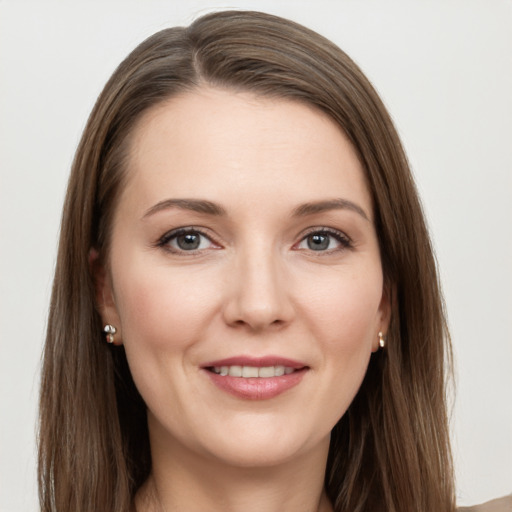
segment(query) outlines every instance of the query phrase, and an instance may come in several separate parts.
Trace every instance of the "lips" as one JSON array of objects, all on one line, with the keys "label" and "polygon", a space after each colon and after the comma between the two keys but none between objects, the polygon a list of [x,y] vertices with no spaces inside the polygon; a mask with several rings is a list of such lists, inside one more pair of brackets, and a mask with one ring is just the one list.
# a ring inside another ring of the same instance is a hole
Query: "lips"
[{"label": "lips", "polygon": [[273,398],[298,385],[309,369],[309,367],[301,362],[277,356],[270,356],[255,358],[242,356],[213,361],[202,366],[213,384],[221,390],[239,398],[250,400],[263,400]]}]

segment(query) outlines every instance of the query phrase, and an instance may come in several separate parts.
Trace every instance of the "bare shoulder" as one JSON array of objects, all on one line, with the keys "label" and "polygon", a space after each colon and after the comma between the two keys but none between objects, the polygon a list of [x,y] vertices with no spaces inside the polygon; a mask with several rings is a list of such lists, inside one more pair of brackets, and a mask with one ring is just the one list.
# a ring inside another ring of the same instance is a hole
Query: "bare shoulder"
[{"label": "bare shoulder", "polygon": [[457,509],[457,512],[512,512],[512,493],[511,495],[501,498],[493,500],[483,504],[469,507],[461,507]]}]

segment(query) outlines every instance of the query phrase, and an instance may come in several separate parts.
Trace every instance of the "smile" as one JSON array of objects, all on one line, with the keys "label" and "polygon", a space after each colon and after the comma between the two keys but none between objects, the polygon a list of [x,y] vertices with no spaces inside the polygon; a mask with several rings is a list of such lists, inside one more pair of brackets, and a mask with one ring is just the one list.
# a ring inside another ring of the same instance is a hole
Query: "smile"
[{"label": "smile", "polygon": [[274,398],[299,385],[310,368],[306,365],[300,362],[276,356],[269,356],[256,358],[243,356],[239,356],[210,362],[202,366],[211,383],[220,390],[239,399],[248,400],[264,400]]},{"label": "smile", "polygon": [[266,366],[262,367],[252,366],[247,366],[234,365],[230,366],[216,366],[209,369],[218,375],[225,376],[248,378],[266,378],[279,377],[284,375],[288,375],[296,371],[294,368],[285,366]]}]

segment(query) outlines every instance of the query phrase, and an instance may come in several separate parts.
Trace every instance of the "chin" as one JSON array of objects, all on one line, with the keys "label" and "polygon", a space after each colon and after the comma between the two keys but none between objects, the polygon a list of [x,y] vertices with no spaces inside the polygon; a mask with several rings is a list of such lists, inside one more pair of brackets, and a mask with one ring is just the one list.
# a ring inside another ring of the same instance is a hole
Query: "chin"
[{"label": "chin", "polygon": [[233,467],[244,468],[267,468],[276,467],[290,462],[295,460],[308,450],[305,446],[296,445],[273,440],[272,442],[257,443],[251,442],[244,445],[233,446],[231,443],[229,446],[216,446],[214,451],[210,451],[211,457],[217,461],[221,461],[225,464]]},{"label": "chin", "polygon": [[322,435],[319,428],[311,431],[293,431],[289,426],[302,424],[298,422],[287,421],[285,424],[278,426],[263,422],[254,423],[249,427],[241,427],[230,429],[226,429],[214,436],[208,438],[202,449],[207,451],[212,458],[223,461],[228,465],[242,468],[275,467],[298,459],[323,443],[327,452],[330,436],[330,430]]}]

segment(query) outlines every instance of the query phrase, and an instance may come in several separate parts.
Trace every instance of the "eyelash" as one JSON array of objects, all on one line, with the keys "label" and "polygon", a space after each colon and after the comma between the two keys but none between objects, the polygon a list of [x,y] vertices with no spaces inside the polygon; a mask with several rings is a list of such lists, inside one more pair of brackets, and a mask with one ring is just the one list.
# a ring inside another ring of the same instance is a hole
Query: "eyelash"
[{"label": "eyelash", "polygon": [[334,238],[339,244],[339,246],[331,249],[321,250],[316,251],[312,249],[308,249],[312,253],[316,253],[315,256],[321,256],[326,254],[330,254],[348,249],[353,248],[353,244],[350,238],[342,232],[331,228],[323,227],[321,228],[313,228],[305,234],[295,246],[299,245],[305,241],[310,237],[314,235],[326,236]]},{"label": "eyelash", "polygon": [[187,254],[192,255],[200,253],[203,249],[197,249],[187,250],[171,247],[169,243],[181,236],[188,235],[198,235],[203,238],[206,238],[211,244],[218,245],[213,239],[211,235],[205,233],[202,229],[191,226],[190,227],[178,228],[165,233],[158,241],[155,245],[169,252],[176,254]]},{"label": "eyelash", "polygon": [[[191,226],[172,230],[166,233],[159,239],[155,245],[169,252],[176,254],[185,254],[193,255],[199,253],[205,249],[194,249],[188,250],[171,247],[169,243],[181,236],[188,235],[198,235],[206,239],[212,244],[221,247],[213,239],[211,235],[205,233],[202,229]],[[293,247],[297,250],[308,250],[308,249],[300,249],[297,246],[304,242],[310,237],[314,235],[332,237],[341,245],[332,249],[320,250],[309,249],[310,252],[320,256],[323,254],[330,254],[352,248],[353,244],[349,237],[342,232],[331,228],[323,227],[321,228],[313,228],[304,234],[300,240]]]}]

